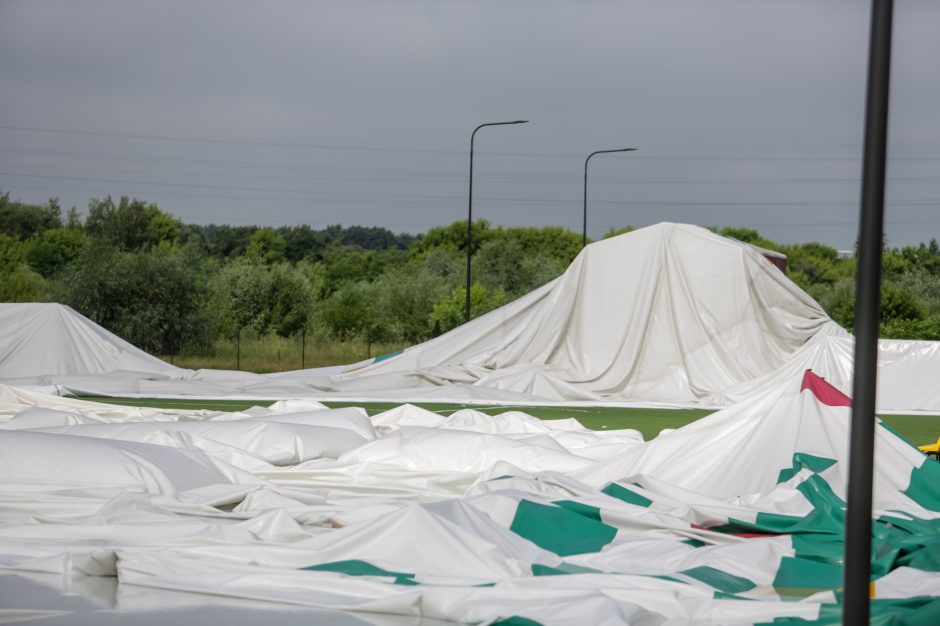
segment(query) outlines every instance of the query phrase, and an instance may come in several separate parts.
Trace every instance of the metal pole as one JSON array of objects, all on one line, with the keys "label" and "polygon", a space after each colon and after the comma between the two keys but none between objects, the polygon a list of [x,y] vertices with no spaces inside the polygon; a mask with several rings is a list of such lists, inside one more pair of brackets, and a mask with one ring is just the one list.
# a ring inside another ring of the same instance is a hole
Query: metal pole
[{"label": "metal pole", "polygon": [[590,153],[585,160],[584,167],[583,203],[583,214],[582,237],[582,248],[586,246],[587,214],[587,193],[588,171],[588,164],[591,158],[597,154],[620,152],[636,151],[636,148],[624,148],[622,149],[601,150]]},{"label": "metal pole", "polygon": [[508,122],[488,123],[482,124],[476,127],[471,135],[470,150],[470,165],[469,182],[468,205],[468,220],[466,244],[466,290],[465,313],[465,322],[470,322],[470,314],[471,264],[472,242],[472,205],[473,183],[473,165],[474,141],[476,133],[482,128],[488,126],[514,125],[528,123],[527,119]]},{"label": "metal pole", "polygon": [[890,89],[890,64],[893,0],[873,0],[870,35],[858,258],[856,285],[854,368],[845,533],[843,624],[869,624],[870,605],[872,481],[873,475],[877,355],[880,308],[880,292],[889,97]]}]

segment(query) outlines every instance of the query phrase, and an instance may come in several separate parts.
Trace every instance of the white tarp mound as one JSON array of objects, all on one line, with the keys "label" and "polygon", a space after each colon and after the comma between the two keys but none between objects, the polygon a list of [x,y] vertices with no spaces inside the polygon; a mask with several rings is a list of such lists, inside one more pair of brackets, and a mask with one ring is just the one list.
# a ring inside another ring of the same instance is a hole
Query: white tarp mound
[{"label": "white tarp mound", "polygon": [[[357,614],[334,623],[403,624],[427,618],[474,624],[508,623],[577,626],[585,624],[747,624],[799,619],[818,625],[838,623],[842,565],[848,398],[808,371],[752,399],[645,443],[633,430],[589,431],[573,420],[543,421],[514,410],[495,417],[472,409],[445,416],[405,404],[366,420],[357,409],[330,410],[299,399],[235,413],[152,411],[79,403],[64,405],[59,397],[0,392],[0,587],[13,575],[62,586],[71,594],[96,587],[88,579],[111,576],[118,584],[97,614],[103,620],[113,608],[127,624],[146,611],[229,598],[234,602],[263,601]],[[940,604],[940,467],[880,424],[876,427],[873,612],[887,623],[934,625]],[[51,428],[23,428],[46,405],[94,421]],[[24,598],[7,597],[0,621],[49,617]],[[68,605],[56,617],[68,619]]]},{"label": "white tarp mound", "polygon": [[[851,386],[852,337],[827,316],[818,304],[750,246],[690,225],[665,223],[588,245],[560,278],[509,304],[437,338],[395,354],[352,365],[265,375],[237,371],[179,369],[143,353],[65,306],[0,304],[0,381],[59,394],[161,397],[336,398],[361,400],[475,402],[514,404],[579,401],[681,406],[728,406],[813,369],[843,389]],[[940,387],[932,383],[940,376],[940,342],[881,340],[878,400],[879,411],[940,413]]]},{"label": "white tarp mound", "polygon": [[53,303],[0,303],[0,379],[10,379],[62,375],[97,375],[120,371],[140,373],[161,373],[178,369],[141,350],[86,318],[67,306]]},{"label": "white tarp mound", "polygon": [[811,339],[821,335],[845,335],[817,303],[750,246],[690,225],[663,223],[586,246],[561,277],[525,297],[442,336],[388,358],[317,383],[326,390],[353,395],[382,395],[382,391],[461,384],[473,385],[485,399],[487,390],[521,393],[540,400],[617,400],[647,402],[719,404],[723,392],[773,372]]}]

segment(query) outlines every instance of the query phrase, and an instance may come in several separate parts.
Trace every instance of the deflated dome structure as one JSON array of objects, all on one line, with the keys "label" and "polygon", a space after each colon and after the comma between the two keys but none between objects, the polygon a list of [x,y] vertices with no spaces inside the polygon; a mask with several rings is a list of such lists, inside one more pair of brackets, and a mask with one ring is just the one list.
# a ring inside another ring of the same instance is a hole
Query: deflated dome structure
[{"label": "deflated dome structure", "polygon": [[139,349],[65,305],[53,303],[0,303],[0,380],[54,375],[98,375],[119,371],[154,373],[175,370],[173,366]]},{"label": "deflated dome structure", "polygon": [[[156,623],[199,607],[210,624],[219,620],[221,607],[252,609],[268,624],[295,623],[271,603],[320,611],[314,623],[393,625],[436,620],[472,624],[672,624],[839,623],[850,399],[813,373],[809,373],[645,443],[635,430],[588,430],[572,419],[540,420],[517,410],[492,416],[468,408],[446,416],[406,404],[368,418],[362,408],[328,409],[312,401],[291,400],[235,412],[119,407],[0,387],[0,598],[0,618],[10,621],[56,617],[55,623],[95,623],[117,610],[122,623]],[[927,458],[882,423],[875,430],[872,611],[892,624],[932,625],[940,608],[940,463]],[[71,600],[52,614],[29,597],[2,594],[28,584],[36,595],[55,599],[64,589]],[[93,603],[89,609],[74,600],[80,593]]]},{"label": "deflated dome structure", "polygon": [[[62,304],[0,304],[0,381],[58,394],[163,397],[243,397],[263,399],[318,397],[323,399],[511,403],[579,402],[712,407],[728,406],[812,368],[842,389],[851,387],[853,338],[756,248],[695,226],[663,223],[594,243],[584,248],[562,276],[527,295],[436,338],[396,353],[350,365],[269,374],[176,368],[141,351]],[[931,383],[940,376],[940,341],[881,340],[878,406],[881,411],[940,413],[940,387]]]},{"label": "deflated dome structure", "polygon": [[473,385],[483,397],[487,390],[502,390],[546,400],[612,400],[673,403],[719,403],[722,393],[776,370],[811,339],[826,335],[847,336],[814,301],[752,247],[694,226],[663,223],[592,244],[584,249],[561,277],[528,295],[444,335],[392,357],[357,368],[320,383],[324,390],[353,393],[410,388],[426,389],[446,385]]},{"label": "deflated dome structure", "polygon": [[[0,622],[91,623],[119,617],[122,623],[229,622],[222,609],[258,611],[250,622],[287,623],[283,607],[306,607],[306,622],[382,625],[449,623],[529,625],[839,623],[842,583],[852,338],[754,248],[692,226],[662,224],[588,246],[560,278],[515,302],[403,353],[345,367],[272,374],[172,368],[59,305],[4,305],[1,332],[0,389]],[[940,612],[940,467],[879,420],[875,429],[872,612],[886,623],[934,625]],[[879,400],[882,408],[940,411],[938,344],[931,342],[881,341]],[[725,405],[712,414],[646,441],[637,429],[585,429],[571,404],[554,408],[568,419],[542,420],[527,414],[525,404],[551,403]],[[279,399],[272,404],[234,411],[116,406],[67,397],[70,393]],[[362,407],[329,408],[318,401],[342,396],[359,399],[448,400],[522,404],[495,416],[468,407],[448,415],[403,403],[370,416]]]}]

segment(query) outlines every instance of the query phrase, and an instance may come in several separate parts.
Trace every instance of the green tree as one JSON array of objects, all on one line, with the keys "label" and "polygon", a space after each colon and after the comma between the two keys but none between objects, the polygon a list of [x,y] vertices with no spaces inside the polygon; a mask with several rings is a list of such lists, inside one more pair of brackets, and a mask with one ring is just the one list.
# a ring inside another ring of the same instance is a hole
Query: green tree
[{"label": "green tree", "polygon": [[[430,321],[437,334],[446,332],[464,323],[465,318],[466,288],[457,288],[434,305],[430,317]],[[486,287],[479,283],[474,283],[470,288],[471,318],[476,318],[506,303],[506,297],[502,289],[497,289],[491,292]]]},{"label": "green tree", "polygon": [[[444,248],[452,250],[466,250],[467,236],[467,221],[463,220],[444,226],[431,228],[424,236],[416,240],[412,246],[412,249],[418,256],[435,248]],[[480,246],[492,237],[498,235],[497,231],[491,230],[489,220],[474,220],[472,227],[472,234],[473,238],[472,253],[476,252]]]},{"label": "green tree", "polygon": [[565,269],[567,263],[536,248],[526,251],[524,244],[517,238],[492,239],[481,246],[474,263],[474,274],[479,282],[491,292],[500,288],[511,298],[519,297],[555,278]]},{"label": "green tree", "polygon": [[17,266],[10,271],[0,274],[0,302],[41,302],[47,299],[46,294],[49,288],[47,282],[42,279],[44,278],[24,264]]},{"label": "green tree", "polygon": [[92,199],[89,203],[89,211],[85,226],[88,233],[92,238],[108,244],[120,250],[128,251],[149,250],[164,242],[172,244],[178,241],[181,230],[181,223],[175,218],[163,212],[154,204],[122,196],[116,205],[109,196],[103,199]]},{"label": "green tree", "polygon": [[342,340],[347,340],[357,337],[365,339],[370,343],[386,339],[389,333],[389,320],[377,301],[375,285],[365,282],[346,283],[319,305],[316,316],[317,321],[335,337]]},{"label": "green tree", "polygon": [[233,337],[243,330],[247,329],[262,333],[266,330],[265,310],[267,306],[266,298],[269,291],[270,273],[263,265],[244,259],[239,259],[223,267],[214,278],[212,282],[212,308],[215,313],[217,326],[226,336]]},{"label": "green tree", "polygon": [[205,253],[209,256],[220,260],[239,257],[243,255],[253,234],[259,228],[255,226],[237,226],[210,224],[208,225],[189,225],[194,240],[198,240]]},{"label": "green tree", "polygon": [[327,248],[324,253],[324,264],[326,272],[326,294],[332,293],[345,283],[349,282],[353,283],[363,281],[370,282],[378,278],[384,270],[384,266],[375,251],[347,248],[335,243]]},{"label": "green tree", "polygon": [[266,330],[284,337],[292,336],[304,328],[310,313],[313,302],[313,288],[303,271],[283,262],[271,267],[266,299],[267,309]]},{"label": "green tree", "polygon": [[604,235],[603,239],[607,239],[610,238],[631,232],[636,229],[632,226],[629,225],[624,227],[619,228],[611,227]]},{"label": "green tree", "polygon": [[203,345],[208,335],[208,317],[205,309],[206,287],[201,271],[200,260],[193,250],[180,249],[166,244],[146,252],[129,252],[117,250],[100,243],[87,246],[78,262],[72,265],[57,284],[56,298],[142,349],[151,353],[176,354],[185,345],[194,346]]},{"label": "green tree", "polygon": [[312,262],[322,260],[324,250],[331,239],[322,231],[317,231],[306,225],[283,227],[277,230],[277,234],[285,239],[285,257],[293,264],[305,259]]},{"label": "green tree", "polygon": [[259,228],[252,236],[245,251],[245,255],[248,259],[270,265],[285,260],[286,244],[285,239],[270,228]]},{"label": "green tree", "polygon": [[13,236],[0,233],[0,302],[31,302],[44,300],[48,285],[41,275],[32,270],[26,262],[27,257],[30,247],[28,243],[24,242]]},{"label": "green tree", "polygon": [[452,281],[433,273],[424,265],[411,264],[388,272],[381,279],[374,282],[374,301],[386,322],[384,339],[415,343],[431,338],[433,334],[433,325],[430,319],[430,315],[436,303],[449,293],[453,285]]},{"label": "green tree", "polygon": [[[889,281],[883,281],[881,293],[881,311],[880,320],[883,325],[890,325],[898,321],[909,322],[915,322],[925,319],[927,310],[912,291]],[[838,281],[824,299],[820,302],[833,319],[849,331],[853,330],[855,309],[855,287],[854,278],[846,278]],[[894,327],[914,328],[908,324]]]},{"label": "green tree", "polygon": [[53,198],[49,200],[47,205],[32,205],[10,200],[9,193],[1,193],[0,198],[0,234],[6,234],[22,239],[27,239],[39,234],[48,229],[61,227],[62,224],[58,199]]},{"label": "green tree", "polygon": [[27,254],[28,262],[32,269],[45,277],[52,277],[80,256],[82,252],[90,243],[88,236],[80,229],[64,227],[45,230],[32,241]]}]

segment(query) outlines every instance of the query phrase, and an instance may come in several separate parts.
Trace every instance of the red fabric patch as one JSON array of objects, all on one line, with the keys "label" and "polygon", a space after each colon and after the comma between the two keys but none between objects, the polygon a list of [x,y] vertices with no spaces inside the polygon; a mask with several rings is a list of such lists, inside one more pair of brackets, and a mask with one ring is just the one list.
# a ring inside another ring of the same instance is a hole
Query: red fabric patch
[{"label": "red fabric patch", "polygon": [[807,369],[804,374],[801,387],[801,391],[808,390],[812,392],[820,402],[829,406],[838,406],[851,407],[851,399],[824,379]]}]

